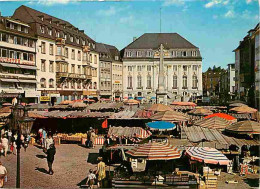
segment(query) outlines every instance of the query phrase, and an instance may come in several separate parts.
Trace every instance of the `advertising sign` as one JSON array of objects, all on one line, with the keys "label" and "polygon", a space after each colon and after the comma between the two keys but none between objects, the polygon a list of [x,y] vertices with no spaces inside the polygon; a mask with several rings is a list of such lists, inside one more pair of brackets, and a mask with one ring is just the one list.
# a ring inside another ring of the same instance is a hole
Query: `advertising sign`
[{"label": "advertising sign", "polygon": [[50,96],[40,96],[40,101],[46,101],[44,102],[49,101],[50,101]]}]

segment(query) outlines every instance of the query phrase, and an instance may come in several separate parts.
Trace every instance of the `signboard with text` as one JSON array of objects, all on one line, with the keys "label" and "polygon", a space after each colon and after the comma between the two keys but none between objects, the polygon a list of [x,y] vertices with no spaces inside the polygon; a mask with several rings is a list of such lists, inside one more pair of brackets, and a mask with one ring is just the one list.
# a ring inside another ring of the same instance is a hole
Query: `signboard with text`
[{"label": "signboard with text", "polygon": [[28,65],[34,66],[36,64],[34,62],[30,62],[22,61],[19,59],[10,58],[4,57],[0,57],[0,62],[9,63],[19,64]]},{"label": "signboard with text", "polygon": [[50,97],[48,96],[41,96],[40,99],[40,101],[46,101],[44,102],[49,101],[50,101]]}]

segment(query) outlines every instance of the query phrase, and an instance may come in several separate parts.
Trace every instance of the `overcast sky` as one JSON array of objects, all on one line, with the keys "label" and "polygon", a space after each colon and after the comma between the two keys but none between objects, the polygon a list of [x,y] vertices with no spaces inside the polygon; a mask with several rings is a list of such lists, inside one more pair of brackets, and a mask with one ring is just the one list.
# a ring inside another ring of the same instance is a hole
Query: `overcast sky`
[{"label": "overcast sky", "polygon": [[21,5],[25,5],[51,15],[68,21],[76,27],[85,30],[86,34],[96,41],[109,44],[114,45],[120,50],[129,44],[135,36],[138,37],[144,33],[156,33],[160,32],[160,9],[161,7],[162,32],[168,33],[173,32],[177,32],[196,46],[200,48],[203,59],[203,68],[204,72],[209,66],[217,65],[226,68],[226,64],[235,62],[233,51],[251,28],[254,28],[259,21],[259,6],[257,0],[189,0],[141,1],[137,0],[127,1],[108,1],[102,0],[96,1],[42,0],[22,1],[8,2],[0,0],[0,10],[3,16],[10,16]]}]

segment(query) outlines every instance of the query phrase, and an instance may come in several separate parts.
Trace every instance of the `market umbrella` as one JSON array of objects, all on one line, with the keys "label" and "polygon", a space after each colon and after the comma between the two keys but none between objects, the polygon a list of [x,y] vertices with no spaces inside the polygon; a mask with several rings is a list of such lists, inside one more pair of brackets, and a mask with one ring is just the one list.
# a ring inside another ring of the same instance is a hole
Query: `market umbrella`
[{"label": "market umbrella", "polygon": [[60,103],[62,105],[67,105],[72,103],[74,102],[69,100],[65,100]]},{"label": "market umbrella", "polygon": [[234,117],[230,115],[223,113],[216,113],[209,115],[203,118],[205,118],[205,119],[213,117],[219,117],[227,120],[233,123],[237,121],[238,120]]},{"label": "market umbrella", "polygon": [[189,116],[183,113],[175,111],[171,110],[173,111],[169,111],[159,112],[151,116],[150,119],[160,121],[185,121],[189,120]]},{"label": "market umbrella", "polygon": [[243,103],[233,103],[228,106],[232,107],[236,107],[245,106],[245,104]]},{"label": "market umbrella", "polygon": [[209,164],[216,164],[225,165],[229,165],[229,161],[227,157],[219,151],[218,150],[214,148],[204,147],[187,147],[185,155],[186,155],[192,160],[197,160],[195,161],[203,162]]},{"label": "market umbrella", "polygon": [[34,104],[30,106],[27,108],[32,109],[39,109],[37,110],[44,109],[48,109],[51,107],[47,104]]},{"label": "market umbrella", "polygon": [[203,108],[199,107],[196,108],[188,112],[189,113],[195,115],[203,115],[201,116],[210,115],[214,113],[208,109]]},{"label": "market umbrella", "polygon": [[210,118],[199,120],[194,123],[194,126],[198,126],[211,129],[218,129],[223,130],[232,123],[228,121],[227,120],[219,117],[210,117]]},{"label": "market umbrella", "polygon": [[240,114],[254,113],[257,112],[257,109],[252,108],[246,105],[238,107],[235,107],[231,109],[230,110],[230,111],[234,111]]},{"label": "market umbrella", "polygon": [[197,106],[197,104],[192,102],[172,102],[171,105],[185,106]]},{"label": "market umbrella", "polygon": [[128,100],[127,99],[124,103],[128,105],[137,105],[141,103],[137,100],[131,99]]},{"label": "market umbrella", "polygon": [[76,102],[75,102],[72,104],[71,105],[72,108],[86,108],[87,106],[85,103],[78,101]]},{"label": "market umbrella", "polygon": [[148,109],[149,111],[162,112],[169,111],[173,111],[169,106],[162,104],[154,104]]},{"label": "market umbrella", "polygon": [[3,103],[2,106],[12,106],[12,104],[10,103]]},{"label": "market umbrella", "polygon": [[252,121],[246,120],[248,121],[242,121],[234,123],[231,125],[227,127],[226,126],[226,131],[239,134],[260,134],[260,123],[258,122]]},{"label": "market umbrella", "polygon": [[161,130],[159,131],[168,130],[174,130],[176,127],[176,125],[172,123],[163,121],[154,121],[156,122],[151,122],[147,123],[147,126],[152,130]]},{"label": "market umbrella", "polygon": [[126,152],[126,154],[134,158],[144,158],[147,160],[168,160],[177,159],[181,157],[182,153],[182,151],[176,147],[170,145],[165,143],[151,142],[149,143],[143,144],[136,147]]}]

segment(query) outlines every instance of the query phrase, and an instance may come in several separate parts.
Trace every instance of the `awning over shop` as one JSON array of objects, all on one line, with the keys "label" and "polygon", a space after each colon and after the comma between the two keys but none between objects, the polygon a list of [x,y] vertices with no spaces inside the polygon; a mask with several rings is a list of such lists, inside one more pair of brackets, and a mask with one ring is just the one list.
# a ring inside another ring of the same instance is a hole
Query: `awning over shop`
[{"label": "awning over shop", "polygon": [[5,79],[1,78],[0,81],[5,82],[19,82],[19,80],[17,79]]},{"label": "awning over shop", "polygon": [[137,100],[141,100],[145,97],[138,97],[136,98]]},{"label": "awning over shop", "polygon": [[24,83],[37,83],[37,81],[35,80],[19,80],[19,82]]},{"label": "awning over shop", "polygon": [[0,63],[1,66],[6,67],[18,68],[20,67],[16,64],[6,63]]},{"label": "awning over shop", "polygon": [[18,65],[19,69],[20,68],[26,69],[37,70],[37,67],[35,66],[22,65]]},{"label": "awning over shop", "polygon": [[146,130],[142,129],[144,128],[138,127],[110,127],[108,133],[110,136],[115,135],[113,136],[119,137],[123,136],[131,138],[135,137],[142,138],[146,138],[150,136],[151,135],[150,131]]}]

